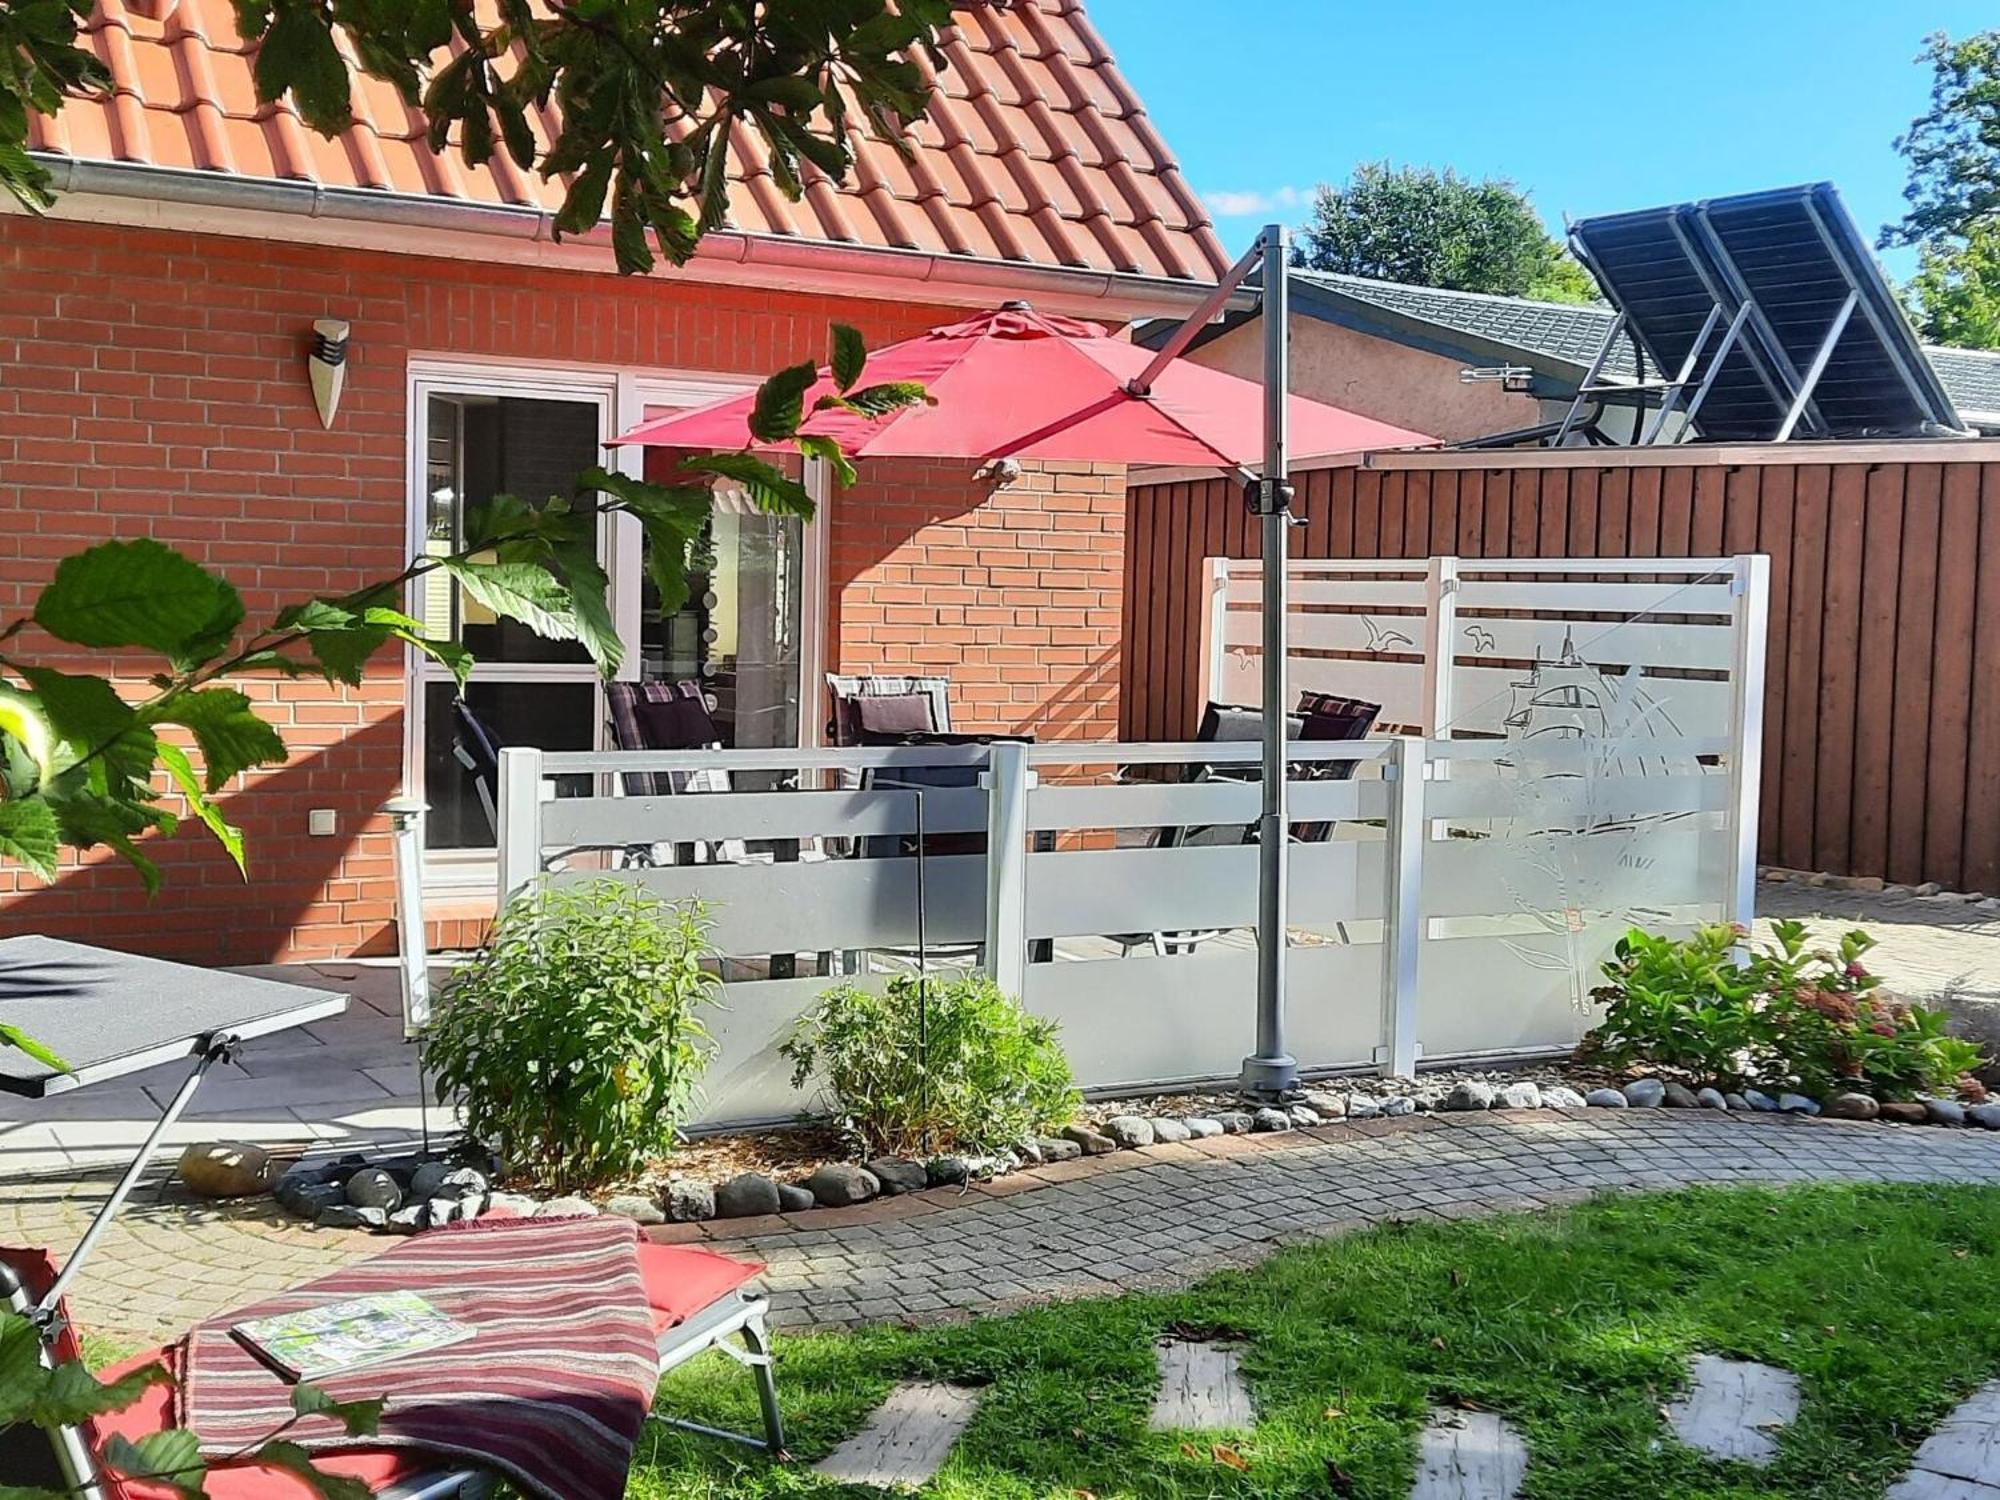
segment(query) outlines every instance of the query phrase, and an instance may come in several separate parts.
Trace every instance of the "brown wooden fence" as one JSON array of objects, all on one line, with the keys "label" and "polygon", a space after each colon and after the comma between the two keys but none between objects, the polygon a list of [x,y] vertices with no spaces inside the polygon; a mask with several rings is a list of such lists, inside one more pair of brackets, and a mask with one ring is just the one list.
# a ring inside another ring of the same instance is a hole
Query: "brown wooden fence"
[{"label": "brown wooden fence", "polygon": [[[1760,855],[1769,864],[2000,893],[2000,444],[1915,446],[1545,453],[1378,455],[1367,464],[1299,473],[1295,557],[1708,556],[1761,551],[1773,559]],[[1128,526],[1121,733],[1128,740],[1188,738],[1199,718],[1202,559],[1256,555],[1256,531],[1235,485],[1209,479],[1132,488]]]}]

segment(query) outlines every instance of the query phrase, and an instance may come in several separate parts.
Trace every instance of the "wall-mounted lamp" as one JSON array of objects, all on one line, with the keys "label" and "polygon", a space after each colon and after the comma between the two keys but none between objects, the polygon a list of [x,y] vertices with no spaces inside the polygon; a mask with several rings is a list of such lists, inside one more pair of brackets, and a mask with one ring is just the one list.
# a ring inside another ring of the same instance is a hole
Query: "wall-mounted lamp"
[{"label": "wall-mounted lamp", "polygon": [[1018,458],[1004,457],[989,461],[973,472],[976,479],[991,480],[996,488],[1006,487],[1018,481],[1022,473],[1022,466]]},{"label": "wall-mounted lamp", "polygon": [[316,407],[324,427],[331,429],[334,421],[343,387],[351,324],[340,319],[319,319],[313,323],[313,340],[308,359],[308,372]]}]

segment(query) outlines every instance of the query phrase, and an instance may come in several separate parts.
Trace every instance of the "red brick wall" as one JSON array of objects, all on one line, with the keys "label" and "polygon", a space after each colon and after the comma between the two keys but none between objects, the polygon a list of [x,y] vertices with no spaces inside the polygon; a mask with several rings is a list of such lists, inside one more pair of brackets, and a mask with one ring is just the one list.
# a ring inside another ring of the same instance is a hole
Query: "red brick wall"
[{"label": "red brick wall", "polygon": [[1051,462],[1026,464],[1019,480],[1002,488],[973,478],[971,462],[879,460],[864,465],[858,485],[835,500],[830,579],[837,656],[845,672],[942,672],[953,680],[954,727],[963,730],[1036,733],[1041,738],[1116,739],[1118,724],[1125,486],[1123,466]]},{"label": "red brick wall", "polygon": [[[405,521],[405,375],[410,352],[761,374],[823,351],[830,316],[883,342],[962,315],[935,308],[487,265],[15,218],[0,221],[0,622],[24,612],[59,557],[106,537],[152,535],[223,571],[243,590],[253,620],[306,593],[349,589],[402,565]],[[1097,736],[1115,732],[1123,485],[1117,474],[1035,473],[995,496],[980,493],[962,466],[868,467],[856,492],[840,498],[833,534],[837,664],[848,671],[915,663],[951,671],[970,724]],[[393,893],[386,825],[375,812],[401,778],[400,663],[385,653],[357,693],[312,684],[258,685],[296,752],[291,763],[230,790],[225,810],[248,834],[253,878],[246,884],[200,832],[151,841],[168,879],[151,903],[124,867],[93,856],[46,888],[16,868],[0,867],[0,933],[39,930],[214,962],[338,956],[384,940]],[[346,391],[334,430],[321,429],[302,366],[312,320],[331,315],[354,324]],[[339,836],[308,838],[306,811],[335,807]],[[20,644],[45,659],[50,642],[29,632]]]}]

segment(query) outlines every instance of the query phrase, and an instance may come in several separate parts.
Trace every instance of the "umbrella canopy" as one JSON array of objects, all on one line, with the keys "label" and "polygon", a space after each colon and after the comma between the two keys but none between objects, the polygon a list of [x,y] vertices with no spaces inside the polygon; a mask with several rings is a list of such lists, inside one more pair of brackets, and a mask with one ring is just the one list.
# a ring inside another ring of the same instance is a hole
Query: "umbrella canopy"
[{"label": "umbrella canopy", "polygon": [[[1154,360],[1153,352],[1112,337],[1096,324],[1038,314],[1024,304],[1011,305],[887,347],[869,356],[862,384],[914,381],[927,387],[936,404],[901,410],[876,419],[835,408],[810,415],[801,432],[835,438],[854,457],[882,456],[1052,459],[1226,468],[1253,465],[1264,450],[1262,386],[1182,359],[1168,361],[1142,396],[1127,388]],[[1290,397],[1290,450],[1306,457],[1433,444],[1437,439],[1308,399]],[[749,395],[642,423],[619,440],[638,445],[712,449],[743,448],[755,397]],[[806,409],[837,388],[824,369],[806,396]]]}]

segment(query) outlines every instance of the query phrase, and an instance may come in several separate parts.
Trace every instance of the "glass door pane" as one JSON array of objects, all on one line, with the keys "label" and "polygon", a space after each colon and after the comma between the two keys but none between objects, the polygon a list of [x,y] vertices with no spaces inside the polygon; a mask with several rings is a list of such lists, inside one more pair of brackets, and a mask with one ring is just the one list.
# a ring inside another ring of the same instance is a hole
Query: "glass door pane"
[{"label": "glass door pane", "polygon": [[[642,605],[642,675],[648,680],[699,683],[725,745],[737,748],[786,747],[799,745],[804,682],[803,608],[806,546],[804,528],[798,519],[764,514],[729,485],[718,485],[714,510],[684,607],[671,616],[660,613],[656,591],[647,582]],[[671,478],[672,455],[655,449],[648,454],[648,477],[664,482]],[[803,471],[796,456],[777,461],[796,477]]]},{"label": "glass door pane", "polygon": [[[446,674],[427,663],[421,670],[419,759],[425,798],[430,805],[426,840],[433,851],[491,850],[495,844],[493,802],[497,795],[496,752],[506,746],[533,746],[550,750],[587,750],[597,746],[602,712],[594,665],[576,642],[548,640],[516,622],[497,617],[440,570],[418,580],[415,609],[431,633],[459,640],[477,661],[477,676],[460,697]],[[423,545],[433,556],[456,552],[481,530],[481,510],[507,493],[539,507],[555,496],[586,504],[573,493],[578,473],[601,462],[606,407],[597,400],[559,399],[440,389],[426,394],[423,406]]]}]

